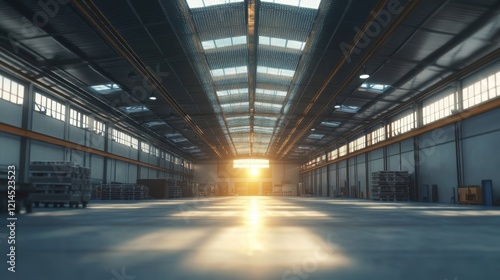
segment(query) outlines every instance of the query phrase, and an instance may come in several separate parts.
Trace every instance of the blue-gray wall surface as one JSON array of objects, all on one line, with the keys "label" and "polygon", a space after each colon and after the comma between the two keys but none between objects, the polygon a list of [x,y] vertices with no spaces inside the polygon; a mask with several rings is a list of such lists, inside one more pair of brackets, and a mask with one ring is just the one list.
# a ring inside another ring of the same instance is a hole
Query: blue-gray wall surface
[{"label": "blue-gray wall surface", "polygon": [[[331,196],[338,195],[337,187],[343,187],[347,182],[350,186],[361,185],[359,191],[364,193],[366,199],[366,182],[371,189],[371,173],[384,170],[384,163],[387,163],[387,170],[399,170],[408,171],[411,176],[411,184],[417,181],[420,186],[412,186],[415,188],[424,185],[438,185],[438,202],[449,203],[456,194],[456,189],[459,185],[460,173],[463,179],[462,186],[480,186],[482,180],[489,179],[493,181],[493,193],[495,202],[500,200],[500,120],[500,109],[497,109],[466,119],[456,124],[450,125],[391,145],[334,163],[330,164],[329,185],[332,191]],[[417,169],[415,165],[415,141],[419,144],[418,156],[420,163]],[[313,177],[304,183],[307,185],[314,181]],[[366,174],[365,157],[367,158],[368,174]],[[349,166],[349,176],[347,176],[347,166]],[[418,169],[418,178],[414,177]],[[336,176],[340,179],[337,183]],[[384,148],[386,155],[384,159]],[[320,195],[325,196],[326,192]],[[457,164],[461,159],[461,164]]]}]

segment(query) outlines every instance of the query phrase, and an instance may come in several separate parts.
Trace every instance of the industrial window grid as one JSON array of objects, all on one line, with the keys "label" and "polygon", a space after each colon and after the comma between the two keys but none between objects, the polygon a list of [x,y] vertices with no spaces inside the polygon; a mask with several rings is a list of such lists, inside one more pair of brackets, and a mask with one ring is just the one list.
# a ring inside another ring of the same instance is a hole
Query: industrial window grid
[{"label": "industrial window grid", "polygon": [[150,145],[147,143],[143,142],[142,141],[140,145],[141,147],[141,151],[145,153],[150,154]]},{"label": "industrial window grid", "polygon": [[105,136],[104,135],[106,129],[106,125],[104,123],[94,119],[91,123],[92,124],[91,131],[99,135]]},{"label": "industrial window grid", "polygon": [[66,121],[65,117],[66,115],[66,106],[37,92],[36,94],[35,92],[35,103],[34,110],[45,114],[46,115],[58,120],[62,121]]},{"label": "industrial window grid", "polygon": [[446,117],[452,114],[452,112],[455,108],[455,93],[450,93],[444,97],[431,103],[426,105],[425,102],[422,112],[423,124],[425,125],[438,120]]},{"label": "industrial window grid", "polygon": [[81,128],[88,128],[89,124],[89,117],[86,115],[74,109],[70,109],[70,117],[69,121],[70,125],[72,125]]},{"label": "industrial window grid", "polygon": [[359,150],[360,150],[366,147],[366,139],[365,135],[364,135],[354,140],[349,143],[349,152],[353,152]]},{"label": "industrial window grid", "polygon": [[151,146],[150,149],[150,154],[156,156],[156,157],[160,157],[160,150],[157,148],[153,146]]},{"label": "industrial window grid", "polygon": [[346,145],[339,147],[338,152],[338,156],[341,157],[346,155],[347,153],[347,145]]},{"label": "industrial window grid", "polygon": [[500,96],[500,71],[499,71],[484,78],[476,82],[469,85],[465,85],[463,88],[463,108],[467,109],[471,107],[485,102],[496,97]]},{"label": "industrial window grid", "polygon": [[385,140],[386,138],[385,126],[383,126],[373,131],[369,134],[370,138],[369,144],[372,145],[373,145]]},{"label": "industrial window grid", "polygon": [[116,129],[112,129],[112,140],[118,143],[128,146],[132,147],[134,149],[138,149],[138,140],[135,138],[123,132]]},{"label": "industrial window grid", "polygon": [[25,90],[24,86],[5,77],[0,75],[0,98],[9,102],[20,105],[23,104],[24,96],[24,90]]},{"label": "industrial window grid", "polygon": [[328,160],[333,160],[337,158],[338,158],[338,149],[336,149],[328,153]]},{"label": "industrial window grid", "polygon": [[417,113],[413,112],[411,113],[392,122],[391,121],[390,128],[391,136],[394,137],[407,132],[415,128],[416,126],[416,114]]}]

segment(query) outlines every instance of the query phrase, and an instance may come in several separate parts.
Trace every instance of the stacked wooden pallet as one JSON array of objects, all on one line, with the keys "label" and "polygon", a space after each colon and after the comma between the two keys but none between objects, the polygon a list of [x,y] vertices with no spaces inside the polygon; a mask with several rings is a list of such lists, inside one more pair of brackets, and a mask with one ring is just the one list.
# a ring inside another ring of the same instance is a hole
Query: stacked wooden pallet
[{"label": "stacked wooden pallet", "polygon": [[96,199],[107,200],[136,200],[149,199],[149,188],[145,186],[136,184],[102,184],[94,189],[94,196]]},{"label": "stacked wooden pallet", "polygon": [[372,199],[382,201],[409,201],[409,175],[407,171],[381,171],[377,172],[372,172],[372,186],[371,190],[372,194]]},{"label": "stacked wooden pallet", "polygon": [[42,203],[47,207],[52,204],[56,207],[58,206],[63,207],[67,202],[70,207],[78,207],[80,203],[85,208],[91,197],[90,174],[90,169],[78,166],[72,162],[60,161],[32,161],[29,170],[30,176],[30,180],[34,190],[32,200],[37,208]]},{"label": "stacked wooden pallet", "polygon": [[180,186],[169,186],[168,191],[168,197],[171,198],[181,198],[182,196],[182,187]]},{"label": "stacked wooden pallet", "polygon": [[459,197],[458,202],[460,204],[479,205],[483,203],[482,191],[482,187],[478,186],[466,186],[462,187],[458,187],[458,193]]}]

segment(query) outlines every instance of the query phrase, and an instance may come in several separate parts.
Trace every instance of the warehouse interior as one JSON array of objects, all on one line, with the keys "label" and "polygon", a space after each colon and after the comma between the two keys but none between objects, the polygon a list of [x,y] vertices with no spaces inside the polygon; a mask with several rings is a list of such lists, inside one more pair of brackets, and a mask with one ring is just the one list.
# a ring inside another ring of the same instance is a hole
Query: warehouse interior
[{"label": "warehouse interior", "polygon": [[[17,227],[0,226],[3,279],[139,279],[498,279],[500,216],[500,5],[498,0],[171,0],[117,1],[95,0],[0,0],[0,175],[3,221],[9,226],[15,207]],[[7,192],[15,180],[15,196]]]}]

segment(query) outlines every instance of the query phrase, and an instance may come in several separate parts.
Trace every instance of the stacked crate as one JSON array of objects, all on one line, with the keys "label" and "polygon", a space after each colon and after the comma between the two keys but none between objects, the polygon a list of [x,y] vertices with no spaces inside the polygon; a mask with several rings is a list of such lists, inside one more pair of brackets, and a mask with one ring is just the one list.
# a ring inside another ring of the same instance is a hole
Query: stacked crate
[{"label": "stacked crate", "polygon": [[459,201],[458,199],[458,204],[472,204],[479,205],[483,203],[482,191],[482,187],[480,186],[466,186],[458,188]]},{"label": "stacked crate", "polygon": [[372,172],[372,186],[371,190],[372,194],[372,199],[382,201],[409,201],[409,175],[407,171],[381,171],[377,172]]},{"label": "stacked crate", "polygon": [[91,192],[90,179],[90,169],[78,166],[71,162],[61,161],[35,161],[30,163],[29,173],[34,192],[32,196],[32,200],[37,208],[42,203],[47,207],[52,204],[56,207],[58,206],[63,207],[67,202],[70,207],[78,207],[80,203],[85,207],[90,199]]},{"label": "stacked crate", "polygon": [[168,189],[168,197],[171,198],[181,198],[182,196],[182,187],[180,186],[170,186]]},{"label": "stacked crate", "polygon": [[107,200],[138,200],[149,199],[149,188],[145,186],[137,184],[102,184],[94,189],[94,196],[96,199]]}]

